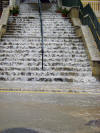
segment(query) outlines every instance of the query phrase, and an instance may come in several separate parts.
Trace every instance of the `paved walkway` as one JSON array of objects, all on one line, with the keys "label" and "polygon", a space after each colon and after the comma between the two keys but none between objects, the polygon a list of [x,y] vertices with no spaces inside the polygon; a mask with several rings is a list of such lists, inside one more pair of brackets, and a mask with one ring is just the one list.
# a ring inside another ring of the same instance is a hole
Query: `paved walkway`
[{"label": "paved walkway", "polygon": [[10,128],[26,128],[38,131],[38,133],[100,133],[100,96],[98,95],[84,95],[74,94],[76,95],[68,94],[46,94],[42,93],[38,94],[18,93],[13,93],[9,92],[11,93],[0,93],[0,131]]}]

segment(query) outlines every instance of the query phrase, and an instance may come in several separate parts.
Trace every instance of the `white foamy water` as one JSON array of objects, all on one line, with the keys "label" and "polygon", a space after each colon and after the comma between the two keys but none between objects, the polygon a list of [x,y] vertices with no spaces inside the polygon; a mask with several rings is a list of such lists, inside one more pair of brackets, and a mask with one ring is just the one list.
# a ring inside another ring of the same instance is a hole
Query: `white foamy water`
[{"label": "white foamy water", "polygon": [[38,10],[38,7],[31,4],[21,4],[20,9],[20,14],[16,17],[10,16],[6,35],[3,37],[0,43],[0,80],[7,81],[34,81],[63,82],[83,82],[87,83],[96,82],[96,78],[92,76],[92,73],[89,60],[83,43],[81,39],[77,37],[75,33],[75,29],[72,24],[70,18],[66,18],[66,19],[61,16],[61,14],[57,14],[55,11],[56,9],[56,5],[48,6],[48,9],[43,9],[42,16],[43,21],[44,41],[44,69],[42,72],[42,65],[41,58],[42,60],[41,49],[41,41],[40,22]]}]

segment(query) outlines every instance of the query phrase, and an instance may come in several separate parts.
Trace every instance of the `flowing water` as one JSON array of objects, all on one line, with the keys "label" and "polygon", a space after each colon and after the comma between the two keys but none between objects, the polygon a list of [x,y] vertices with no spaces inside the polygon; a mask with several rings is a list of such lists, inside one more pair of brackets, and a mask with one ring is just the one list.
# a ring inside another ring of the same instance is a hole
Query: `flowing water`
[{"label": "flowing water", "polygon": [[44,69],[42,72],[42,63],[41,58],[42,60],[41,49],[41,42],[40,21],[38,9],[38,6],[30,4],[21,4],[20,7],[20,13],[17,17],[11,16],[9,18],[7,30],[6,34],[5,34],[0,42],[0,81],[17,81],[48,82],[62,82],[69,83],[67,82],[74,83],[93,83],[97,82],[95,77],[92,76],[92,72],[90,64],[86,50],[82,41],[81,38],[77,37],[75,33],[75,27],[73,26],[70,18],[64,18],[59,14],[55,12],[57,6],[53,5],[44,6],[42,14],[43,23],[44,39]]},{"label": "flowing water", "polygon": [[40,21],[37,5],[27,4],[20,4],[20,14],[16,17],[10,16],[8,23],[7,32],[2,38],[0,42],[0,133],[11,132],[31,132],[35,131],[43,133],[100,133],[100,96],[97,94],[100,94],[100,83],[92,76],[92,72],[89,59],[85,48],[81,38],[78,38],[75,33],[75,27],[73,26],[70,18],[64,18],[59,14],[55,13],[56,6],[47,5],[43,5],[43,15],[42,13],[44,36],[44,69],[42,72],[42,65],[41,44]]}]

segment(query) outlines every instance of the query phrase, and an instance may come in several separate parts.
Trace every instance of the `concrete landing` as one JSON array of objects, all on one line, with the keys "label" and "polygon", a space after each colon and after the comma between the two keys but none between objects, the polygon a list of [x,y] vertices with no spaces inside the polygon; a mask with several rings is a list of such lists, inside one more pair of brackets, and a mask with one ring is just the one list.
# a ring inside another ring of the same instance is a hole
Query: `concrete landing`
[{"label": "concrete landing", "polygon": [[65,83],[61,82],[63,83],[59,82],[51,82],[53,83],[47,82],[48,83],[44,82],[41,83],[37,82],[12,82],[8,81],[8,82],[3,81],[5,82],[0,82],[0,92],[9,92],[24,93],[56,93],[60,94],[58,93],[62,94],[60,93],[71,94],[98,94],[99,96],[100,92],[100,85],[99,81],[98,83],[93,82],[95,83],[69,83],[71,82],[67,83],[67,82]]},{"label": "concrete landing", "polygon": [[[99,133],[100,129],[99,120],[100,118],[100,102],[99,95],[76,95],[56,94],[33,94],[7,93],[0,93],[0,133],[4,130],[8,129],[9,128],[26,128],[31,130],[35,130],[38,133]],[[95,121],[98,121],[97,125]],[[17,133],[21,133],[23,132],[19,132]]]}]

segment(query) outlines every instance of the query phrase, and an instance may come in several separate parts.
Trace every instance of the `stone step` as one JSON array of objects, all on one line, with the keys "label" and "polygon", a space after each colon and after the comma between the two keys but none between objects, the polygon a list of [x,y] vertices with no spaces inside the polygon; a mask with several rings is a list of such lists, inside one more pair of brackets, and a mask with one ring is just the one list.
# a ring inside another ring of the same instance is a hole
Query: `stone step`
[{"label": "stone step", "polygon": [[[28,14],[23,15],[21,14],[17,15],[19,16],[13,17],[15,16],[10,16],[11,20],[13,18],[15,19],[19,18],[17,19],[23,18],[21,19],[33,18],[34,16],[34,19],[40,19],[39,14],[36,15],[35,11],[32,15]],[[52,16],[48,16],[44,15],[46,16],[42,15],[42,20],[48,19],[47,20],[51,19],[53,21],[54,18],[57,22],[58,21],[62,19],[62,16],[54,16],[50,15]],[[65,21],[70,21],[72,24],[72,20],[71,22],[70,18],[65,18],[64,21],[67,20]]]},{"label": "stone step", "polygon": [[31,36],[33,35],[28,36],[30,35],[20,35],[22,36],[18,35],[20,36],[12,35],[14,36],[10,35],[6,35],[6,34],[2,37],[5,38],[10,38],[8,39],[13,38],[18,38],[16,39],[23,38],[41,38],[41,36],[37,35]]},{"label": "stone step", "polygon": [[[68,61],[76,61],[74,62],[80,61],[80,62],[84,61],[85,62],[90,60],[85,56],[87,55],[81,54],[83,55],[79,55],[77,54],[73,59],[73,55],[68,54],[67,52],[64,56],[64,54],[58,54],[60,53],[56,54],[49,54],[45,53],[44,56],[44,58],[47,62],[47,60],[52,61],[54,60],[59,61],[63,61],[61,60],[65,61],[63,60]],[[1,59],[2,61],[4,57],[5,60],[5,58],[9,59],[10,57],[15,55],[16,56],[18,57],[21,56],[23,57],[28,55],[30,59],[31,56],[34,56],[34,58],[41,57],[41,52],[35,52],[35,53],[32,51],[24,52],[23,54],[19,51],[14,51],[16,52],[11,53],[13,52],[5,53],[0,53]],[[19,54],[19,56],[16,55]],[[67,56],[69,55],[69,57]]]},{"label": "stone step", "polygon": [[[9,16],[9,21],[10,19],[13,20],[21,20],[25,19],[25,20],[38,19],[36,18],[40,19],[40,18],[39,14],[35,13],[31,14],[27,14],[23,15],[24,14],[20,14],[17,16]],[[68,22],[72,23],[72,22],[71,18],[62,19],[62,17],[60,16],[50,14],[52,15],[46,15],[42,14],[42,17],[44,21],[53,21],[54,18],[54,21],[60,22],[58,21],[64,22]]]},{"label": "stone step", "polygon": [[[24,33],[22,34],[26,33],[30,33],[30,34],[34,33],[38,34],[36,33],[40,33],[40,29],[39,28],[37,29],[32,31],[32,29],[29,29],[28,31],[24,29],[22,30],[18,30],[14,31],[11,29],[10,29],[5,33],[8,34],[15,33],[13,34],[17,33],[15,34],[20,33]],[[66,36],[75,36],[77,35],[73,32],[69,31],[56,31],[56,30],[48,32],[48,30],[45,30],[45,28],[43,34],[59,34],[57,35],[62,34],[62,35],[66,34]]]},{"label": "stone step", "polygon": [[[23,29],[17,29],[15,30],[11,29],[7,29],[7,32],[5,33],[9,33],[12,32],[10,33],[14,32],[12,33],[21,32],[23,33],[23,31],[27,32],[29,31],[25,29],[21,30]],[[69,31],[63,30],[62,32],[62,28],[61,30],[54,31],[54,33],[60,33],[65,34],[63,33],[75,35],[75,31]],[[34,28],[34,31],[32,31],[37,33],[38,32],[39,34],[39,31],[40,33],[39,28]],[[44,31],[45,34],[48,30],[47,29],[43,29]],[[52,33],[51,30],[50,32]]]},{"label": "stone step", "polygon": [[[45,47],[44,52],[44,54],[48,55],[55,54],[56,55],[57,54],[62,55],[66,54],[67,55],[71,55],[72,58],[72,55],[76,54],[77,57],[77,53],[80,54],[80,57],[82,53],[83,55],[85,51],[84,48],[85,47],[71,47],[71,48],[67,46],[68,47],[64,47],[66,48],[65,50],[63,46],[60,50],[59,47],[53,47],[50,49],[49,50],[50,47]],[[31,53],[31,51],[35,53],[41,52],[41,46],[43,45],[39,44],[37,46],[33,44],[28,46],[27,45],[23,46],[23,44],[19,45],[15,45],[11,44],[14,46],[8,45],[7,45],[4,43],[5,46],[0,46],[0,48],[4,48],[2,49],[4,50],[0,49],[0,52],[5,52],[9,53],[17,51],[16,52],[18,52],[19,51],[20,53],[20,51],[25,52],[26,52],[30,51]],[[23,50],[19,49],[22,48],[23,48]],[[18,48],[17,49],[17,50],[14,49]],[[37,49],[38,47],[38,51]]]},{"label": "stone step", "polygon": [[[10,19],[9,18],[8,25],[12,25],[10,24],[15,25],[20,24],[25,25],[23,24],[31,23],[35,24],[36,22],[39,23],[40,21],[41,20],[37,18],[31,19],[23,19],[25,18],[21,19],[12,19],[14,18]],[[68,21],[62,21],[58,20],[60,21],[56,20],[55,21],[52,19],[49,20],[48,18],[48,21],[44,19],[43,21],[43,25],[47,25],[51,23],[52,25],[53,23],[52,27],[55,23],[55,25],[59,25],[63,26],[64,25],[70,27],[72,26],[73,29],[73,26],[71,22],[67,20]]]},{"label": "stone step", "polygon": [[31,36],[36,34],[41,35],[41,32],[40,34],[39,29],[37,32],[28,30],[29,31],[26,31],[22,30],[24,31],[20,31],[8,32],[10,31],[6,32],[5,36],[6,35],[17,35],[15,36],[20,35],[24,35],[22,34],[26,35],[24,34]]},{"label": "stone step", "polygon": [[[88,70],[90,69],[91,70],[90,64],[86,63],[88,62],[80,63],[79,62],[73,63],[69,62],[65,64],[66,63],[62,64],[64,63],[56,63],[52,62],[46,63],[44,60],[44,68],[45,66],[46,70],[49,70],[47,69],[52,70],[50,69],[60,71],[63,70],[67,70],[65,71],[69,70],[70,67],[70,70],[76,70],[80,69],[81,71],[81,69],[85,71],[85,70],[89,69]],[[36,62],[30,62],[32,63],[28,62],[24,62],[26,61],[20,62],[8,62],[10,63],[7,62],[3,63],[5,62],[1,62],[0,65],[1,68],[5,68],[6,67],[11,68],[12,65],[13,68],[16,67],[14,68],[19,67],[24,67],[22,66],[27,67],[41,67],[41,61],[42,63],[41,59],[39,60],[40,59],[37,60],[33,58],[33,60],[36,60]],[[74,68],[77,67],[77,69]],[[61,66],[63,67],[58,67]]]},{"label": "stone step", "polygon": [[[56,29],[58,30],[56,31],[63,31],[70,32],[74,32],[75,34],[75,29],[70,27],[68,29],[68,26],[66,31],[65,27],[60,28],[62,27],[57,28],[59,27],[49,27],[50,31]],[[21,26],[18,26],[12,25],[14,26],[9,26],[8,25],[7,30],[14,30],[12,31],[17,30],[24,30],[22,29],[26,30],[26,28],[30,28],[31,27],[27,25],[27,27],[22,26],[24,27]],[[40,29],[40,26],[32,26],[31,28],[35,30],[36,29]],[[46,30],[48,29],[45,27],[43,27],[44,32]]]},{"label": "stone step", "polygon": [[[40,34],[40,27],[35,28],[31,28],[31,30],[28,26],[27,29],[29,30],[26,30],[25,26],[24,28],[20,27],[16,28],[17,27],[10,27],[12,28],[8,27],[7,29],[7,33],[14,32],[12,33],[18,32],[22,33],[27,32],[27,33],[31,31],[32,32],[37,32],[35,33],[39,32]],[[61,31],[63,30],[59,30],[55,28],[50,29],[49,28],[50,32],[47,30],[49,29],[43,28],[43,33],[52,33],[56,34],[55,33],[59,34],[57,33],[62,34],[60,33],[65,34],[72,35],[70,34],[75,35],[76,35],[74,30],[69,30],[71,29],[65,30]]]},{"label": "stone step", "polygon": [[[6,78],[6,77],[11,79],[12,77],[15,78],[19,78],[19,76],[22,80],[23,78],[23,77],[27,79],[28,78],[35,78],[33,79],[37,78],[35,79],[42,78],[46,78],[44,79],[49,78],[51,77],[51,81],[53,78],[59,78],[63,80],[63,76],[66,80],[66,77],[68,79],[69,78],[70,79],[74,79],[75,82],[75,77],[77,81],[78,78],[81,78],[81,80],[84,80],[84,78],[88,78],[88,81],[91,76],[91,74],[86,74],[88,73],[77,75],[79,74],[72,72],[74,73],[57,73],[45,72],[45,74],[41,72],[39,73],[25,72],[20,72],[22,73],[18,72],[20,73],[16,72],[6,72],[4,73],[0,73],[0,77],[2,77]],[[93,78],[90,79],[91,82],[91,79],[95,79]],[[11,76],[11,77],[8,76],[12,75]],[[72,80],[71,82],[73,82]]]},{"label": "stone step", "polygon": [[[25,19],[29,18],[33,18],[34,16],[35,19],[39,19],[39,14],[36,15],[35,11],[33,14],[26,14],[22,15],[24,14],[19,14],[18,16],[14,17],[15,16],[10,16],[10,18],[15,18],[13,19],[21,18],[25,18]],[[52,15],[43,15],[42,13],[42,19],[44,20],[45,19],[49,20],[49,19],[53,20],[54,19],[58,20],[58,21],[62,19],[62,16],[58,16],[54,15],[50,14]],[[65,18],[64,21],[66,20],[66,21],[70,20],[68,21],[73,22],[69,19],[71,18]]]},{"label": "stone step", "polygon": [[[41,38],[41,35],[37,34],[27,35],[29,34],[23,35],[24,34],[19,35],[17,34],[13,35],[9,35],[8,33],[8,35],[6,34],[2,37],[5,38]],[[44,38],[54,38],[52,39],[57,38],[61,38],[65,39],[63,38],[67,39],[65,38],[72,39],[80,39],[76,36],[68,36],[64,35],[66,36],[62,35],[63,36],[59,35],[58,36],[54,35],[56,36],[51,35],[53,36],[50,35],[46,36],[48,35],[44,35]]]},{"label": "stone step", "polygon": [[[21,53],[22,51],[22,53],[26,52],[24,53],[29,52],[34,52],[34,54],[39,53],[41,53],[41,44],[39,45],[40,47],[37,46],[36,48],[34,45],[28,46],[26,44],[26,49],[24,45],[24,48],[23,45],[12,45],[14,46],[8,45],[9,46],[5,45],[5,48],[7,49],[4,49],[4,46],[0,46],[0,48],[1,48],[3,48],[3,51],[2,49],[0,49],[0,54],[3,53],[12,53],[17,52]],[[50,49],[46,48],[44,50],[44,54],[50,56],[50,55],[54,55],[54,53],[57,57],[57,55],[62,56],[62,55],[65,56],[65,55],[73,57],[71,56],[73,55],[69,53],[72,52],[73,54],[78,53],[79,54],[80,52],[80,54],[85,52],[85,49],[81,47],[80,48],[76,47],[75,48],[71,47],[73,48],[65,47],[67,49],[64,49],[64,47],[60,49],[59,48],[57,49],[58,48],[55,49],[54,47]],[[21,46],[23,47],[20,47]],[[22,48],[24,49],[21,49]]]},{"label": "stone step", "polygon": [[[45,49],[44,54],[45,58],[46,56],[51,57],[49,56],[53,57],[57,56],[58,58],[60,57],[64,57],[68,58],[66,57],[73,59],[71,58],[75,59],[75,57],[82,57],[83,56],[84,57],[88,55],[84,54],[85,51],[83,50],[81,50],[77,52],[77,50],[75,51],[76,50],[71,50],[67,52],[67,50],[65,51],[61,50],[63,51],[60,51],[56,50],[54,51],[50,50],[52,51],[46,50]],[[10,55],[8,54],[13,55],[14,53],[18,54],[18,53],[23,55],[28,53],[31,54],[32,54],[33,52],[34,56],[38,54],[41,54],[41,48],[39,48],[39,50],[34,49],[34,47],[30,47],[33,49],[28,50],[30,49],[18,50],[9,50],[11,49],[7,50],[0,50],[0,56],[2,56],[4,54]],[[17,48],[16,46],[15,48]]]},{"label": "stone step", "polygon": [[[9,38],[4,39],[6,38],[2,38],[0,43],[1,45],[0,44],[1,48],[3,44],[5,46],[3,47],[8,46],[12,46],[12,44],[15,46],[20,46],[20,48],[23,44],[23,47],[26,47],[28,43],[28,46],[30,46],[34,45],[34,47],[38,46],[36,47],[40,46],[41,42],[41,38],[28,38],[30,39],[23,38],[25,39],[21,38],[17,39],[15,38],[11,38],[13,39]],[[50,49],[56,48],[60,48],[64,49],[64,44],[66,49],[66,47],[69,48],[78,47],[78,45],[80,50],[81,46],[83,49],[84,46],[82,42],[79,42],[79,39],[75,40],[72,40],[73,42],[70,41],[70,39],[66,39],[66,41],[64,38],[63,42],[61,42],[58,40],[60,42],[55,42],[51,40],[53,39],[49,40],[49,38],[47,43],[47,38],[44,38],[44,42],[45,48],[52,48]],[[57,39],[56,37],[55,39]],[[61,37],[60,39],[62,39]]]},{"label": "stone step", "polygon": [[[14,31],[15,30],[16,31],[16,30],[22,30],[23,31],[23,30],[26,30],[27,27],[27,32],[29,28],[31,30],[31,29],[35,31],[35,29],[38,29],[38,30],[41,31],[39,30],[40,29],[40,24],[35,26],[34,24],[31,25],[31,24],[28,25],[27,23],[26,25],[22,25],[22,26],[21,25],[13,25],[11,26],[9,25],[7,26],[7,30],[13,30]],[[43,27],[43,32],[48,31],[49,34],[49,30],[52,32],[54,31],[55,32],[55,31],[61,31],[64,32],[65,31],[65,32],[72,32],[73,33],[74,32],[75,33],[75,30],[74,29],[68,28],[67,27],[62,27],[62,29],[60,29],[61,26],[59,27],[58,26],[50,27],[49,26],[45,26]],[[49,28],[49,30],[47,28]],[[65,28],[67,29],[65,30]],[[30,27],[31,26],[31,28]],[[63,30],[62,30],[63,29]]]},{"label": "stone step", "polygon": [[[83,53],[86,51],[82,50],[78,51],[78,52],[73,50],[67,51],[69,52],[66,51],[62,52],[64,51],[59,52],[61,51],[49,51],[45,50],[44,53],[44,57],[57,57],[55,56],[59,57],[57,58],[64,57],[68,59],[70,58],[73,59],[71,58],[76,59],[76,57],[82,57],[82,55],[84,59],[86,55],[87,57],[87,55]],[[35,55],[40,54],[41,54],[41,49],[40,47],[39,51],[35,51],[37,50],[32,47],[33,50],[29,49],[31,50],[27,49],[23,50],[8,50],[10,51],[6,50],[0,50],[0,56],[6,55],[10,55],[8,56],[15,54],[15,53],[18,54],[18,53],[22,55],[29,53],[29,55],[34,54],[34,56],[35,58]],[[15,48],[17,48],[16,46]],[[73,51],[73,55],[72,53]]]},{"label": "stone step", "polygon": [[52,82],[88,82],[93,83],[93,81],[96,81],[93,77],[89,76],[84,76],[86,77],[80,76],[64,76],[58,75],[60,76],[10,76],[12,77],[6,76],[0,76],[0,81],[15,81],[13,80],[18,81],[42,81],[40,82],[44,81],[47,82],[45,81]]},{"label": "stone step", "polygon": [[9,22],[11,20],[15,21],[14,20],[18,21],[19,20],[28,20],[29,21],[30,19],[30,22],[32,18],[32,20],[36,19],[39,19],[39,14],[35,16],[35,14],[29,15],[25,14],[27,15],[23,15],[13,16],[9,16],[9,20],[8,18]]},{"label": "stone step", "polygon": [[[49,48],[48,47],[52,49],[56,48],[61,49],[67,48],[71,49],[75,47],[81,49],[79,48],[84,48],[84,46],[83,42],[78,42],[80,41],[75,42],[71,42],[67,39],[62,40],[65,42],[60,42],[58,39],[58,42],[54,42],[51,38],[51,40],[48,39],[48,43],[45,38],[44,42],[45,48]],[[12,42],[12,40],[4,41],[3,42],[3,38],[0,43],[0,47],[12,46],[13,43],[13,46],[21,46],[26,47],[28,43],[28,46],[35,46],[33,47],[38,48],[36,46],[40,45],[41,43],[41,41],[37,38],[33,38],[28,40],[24,39],[26,40],[24,42],[23,39],[21,41],[20,37],[18,41],[16,40]],[[8,37],[7,39],[9,39]]]},{"label": "stone step", "polygon": [[[62,23],[60,24],[59,22],[58,24],[55,25],[50,25],[50,23],[43,24],[44,25],[44,27],[53,28],[55,27],[60,29],[66,29],[67,30],[67,29],[70,29],[70,30],[75,30],[74,26],[70,25],[67,24],[65,25],[65,24],[63,25]],[[8,24],[7,27],[15,27],[16,26],[16,28],[18,28],[23,26],[27,26],[27,27],[31,25],[32,27],[31,28],[36,28],[36,26],[39,26],[40,27],[40,23],[35,21],[33,23],[30,23],[30,25],[25,25],[24,23],[20,23],[20,25],[16,23]],[[36,25],[34,25],[35,23]],[[28,21],[27,24],[28,24]],[[32,25],[31,24],[32,24]]]},{"label": "stone step", "polygon": [[[41,33],[39,32],[33,32],[35,31],[31,32],[33,31],[25,32],[23,30],[23,33],[18,32],[20,33],[8,33],[8,32],[3,36],[6,37],[20,37],[18,38],[24,37],[22,38],[27,37],[41,37]],[[49,38],[59,37],[59,35],[61,39],[61,37],[64,38],[73,38],[71,39],[79,38],[77,36],[73,34],[71,34],[63,33],[65,34],[61,33],[52,33],[44,32],[43,36],[44,34],[44,37],[51,37]]]},{"label": "stone step", "polygon": [[[63,18],[61,14],[57,14],[51,13],[50,14],[46,13],[42,13],[42,17],[46,19],[48,19],[52,18],[57,19],[70,20],[70,18],[69,17]],[[32,13],[21,13],[23,12],[19,13],[20,14],[16,17],[17,16],[11,16],[11,18],[14,18],[17,17],[15,18],[26,17],[24,16],[28,17],[33,16],[38,17],[39,15],[40,14],[36,11]]]},{"label": "stone step", "polygon": [[[58,46],[62,44],[63,43],[65,43],[66,46],[69,42],[69,44],[75,46],[76,43],[77,45],[77,42],[79,46],[79,43],[83,43],[82,42],[80,38],[76,39],[62,38],[58,38],[60,39],[56,38],[55,39],[53,38],[44,38],[44,42],[47,43],[49,42],[49,46],[51,43],[57,43],[54,45],[58,45]],[[41,43],[41,38],[37,37],[35,38],[31,37],[33,38],[6,38],[2,37],[1,42],[4,42],[5,40],[5,43],[9,43],[7,42],[11,43],[13,43],[11,42],[18,43],[16,42],[20,43],[24,42],[31,43],[33,42],[34,45],[34,42],[39,43]]]},{"label": "stone step", "polygon": [[[31,19],[26,18],[28,19],[22,18],[17,19],[11,18],[9,18],[8,24],[12,23],[13,24],[19,23],[22,24],[30,22],[31,24],[33,22],[34,24],[37,20],[37,24],[38,23],[40,19],[38,18],[34,18],[33,16],[33,20],[31,16]],[[65,25],[69,24],[69,26],[72,26],[72,22],[71,24],[70,20],[63,21],[56,19],[58,20],[49,19],[47,20],[43,19],[43,24],[50,24],[48,23],[56,24],[60,24],[58,25],[62,24],[66,24]]]},{"label": "stone step", "polygon": [[[79,67],[74,66],[67,64],[69,65],[63,66],[45,66],[44,64],[44,70],[47,71],[53,70],[56,71],[91,71],[91,67],[90,66],[86,67],[88,66],[81,67],[83,66],[77,66]],[[8,66],[10,67],[6,66],[2,67],[2,64],[0,67],[0,71],[7,70],[5,71],[10,70],[8,71],[12,70],[16,70],[20,71],[21,69],[21,71],[26,70],[24,71],[28,70],[26,71],[30,70],[28,71],[32,70],[31,71],[41,70],[41,65],[37,66],[39,65],[35,66],[15,66],[17,65],[13,66]]]},{"label": "stone step", "polygon": [[[62,65],[63,66],[68,66],[75,67],[73,66],[81,67],[79,66],[83,67],[87,66],[85,67],[90,67],[90,64],[88,60],[86,58],[85,60],[81,59],[80,60],[76,58],[74,63],[74,60],[68,59],[64,59],[66,60],[62,59],[63,60],[60,59],[55,60],[54,58],[52,59],[48,59],[48,61],[45,57],[44,60],[44,66],[57,66],[57,67]],[[15,59],[11,58],[13,59],[10,58],[10,59],[6,57],[0,59],[0,64],[2,67],[5,66],[11,66],[12,65],[13,66],[18,65],[16,66],[26,64],[27,65],[34,66],[32,65],[37,65],[38,64],[39,65],[41,61],[41,57],[40,59],[35,57],[33,59],[32,57],[27,59],[21,58],[16,57]]]},{"label": "stone step", "polygon": [[[77,50],[68,50],[68,52],[66,48],[66,51],[63,51],[63,48],[60,52],[60,50],[57,50],[53,51],[55,50],[51,51],[53,50],[48,50],[44,49],[44,56],[47,57],[45,56],[52,57],[54,56],[54,59],[57,55],[57,58],[61,57],[65,57],[66,58],[67,57],[73,59],[71,58],[75,59],[75,57],[83,57],[81,56],[86,57],[84,56],[88,57],[87,56],[84,52],[86,51],[83,49],[79,49],[79,51]],[[37,49],[40,49],[38,51],[36,48],[32,47],[29,47],[32,49],[24,49],[23,47],[23,50],[16,50],[18,47],[16,45],[15,50],[11,49],[10,51],[10,49],[6,50],[0,50],[0,56],[4,55],[3,54],[11,56],[10,55],[16,54],[14,53],[18,54],[18,53],[22,55],[27,54],[27,53],[31,55],[32,54],[34,54],[34,56],[38,54],[41,54],[42,50],[41,52],[41,47]],[[11,48],[13,47],[9,47],[7,48]]]},{"label": "stone step", "polygon": [[[61,57],[62,56],[58,57],[52,57],[54,58],[50,57],[52,58],[48,57],[50,58],[46,57],[45,55],[44,61],[48,61],[49,58],[49,62],[50,61],[55,62],[56,59],[56,63],[59,63],[59,61],[62,62],[66,61],[65,62],[69,61],[69,60],[73,62],[80,61],[89,61],[88,57],[84,54],[80,55],[76,54],[78,55],[75,55],[74,59],[73,56],[74,55],[66,54],[66,58],[65,56]],[[12,58],[11,59],[12,54],[8,55],[10,54],[4,54],[4,53],[0,55],[1,56],[0,61],[15,61],[18,59],[14,58],[16,59]],[[32,61],[33,58],[30,58],[31,54],[28,58],[24,57],[26,58],[20,58],[19,56],[18,60],[21,61],[19,60],[25,61],[29,61],[27,60]],[[34,59],[38,57],[33,53],[34,55]],[[39,53],[36,54],[39,55]],[[40,54],[39,58],[41,56]]]},{"label": "stone step", "polygon": [[[16,25],[16,30],[18,28],[22,28],[27,27],[27,28],[31,26],[31,28],[37,28],[38,25],[38,29],[40,27],[40,23],[36,22],[32,23],[28,23],[28,21],[26,24],[20,23],[15,23],[14,25],[12,21],[12,24],[8,24],[8,26],[6,27],[10,28],[10,27],[14,28]],[[53,26],[50,25],[50,23],[46,23],[48,24],[43,24],[43,27],[46,28],[46,27],[52,29],[52,28],[56,28],[60,29],[62,26],[62,29],[66,29],[67,31],[67,29],[72,31],[72,30],[75,28],[70,25],[69,27],[66,23],[66,25],[61,24],[57,24]],[[20,24],[20,25],[19,26],[19,24]]]},{"label": "stone step", "polygon": [[[77,60],[74,62],[71,61],[73,60],[69,60],[66,62],[56,62],[56,59],[55,62],[51,60],[50,61],[49,58],[47,63],[44,59],[44,65],[47,66],[62,66],[60,65],[65,66],[69,65],[72,66],[78,66],[76,67],[80,66],[84,67],[86,64],[87,67],[90,66],[89,62],[86,60],[84,60],[84,61],[80,59],[81,60]],[[0,62],[0,66],[15,66],[16,64],[16,66],[20,65],[24,65],[24,63],[27,67],[27,65],[30,66],[34,66],[34,65],[39,63],[38,59],[37,58],[37,62],[31,61],[2,61]],[[35,60],[35,58],[32,59]]]},{"label": "stone step", "polygon": [[24,21],[27,22],[31,21],[30,22],[34,21],[38,21],[39,19],[39,14],[38,17],[32,16],[25,16],[27,17],[22,16],[18,17],[17,15],[17,17],[9,16],[8,23],[11,22],[23,22],[24,24]]},{"label": "stone step", "polygon": [[22,69],[22,67],[19,69],[18,67],[18,71],[16,66],[15,70],[17,71],[14,71],[14,68],[12,67],[8,67],[0,68],[0,75],[4,75],[8,73],[12,73],[15,72],[13,73],[17,72],[15,73],[18,74],[24,73],[21,75],[25,75],[25,73],[30,73],[34,75],[38,75],[39,73],[39,75],[44,74],[50,75],[51,72],[52,74],[53,75],[57,75],[61,74],[62,75],[66,75],[71,74],[69,75],[75,76],[82,75],[80,76],[85,75],[92,75],[92,72],[90,71],[86,71],[88,70],[82,71],[74,70],[73,72],[72,68],[71,70],[69,66],[69,70],[65,71],[63,70],[59,71],[55,71],[51,69],[50,71],[45,70],[45,68],[42,72],[41,69],[39,71],[35,70],[36,68],[37,70],[37,66],[35,66],[34,71],[32,68],[32,70]]},{"label": "stone step", "polygon": [[14,25],[16,24],[12,25],[14,24],[10,25],[7,25],[7,28],[15,28],[15,31],[17,29],[21,29],[22,30],[24,28],[31,28],[29,29],[33,28],[31,29],[36,28],[40,29],[40,23],[35,23],[37,24],[33,23],[34,24],[30,23],[31,24],[26,23],[28,24],[18,24]]}]

